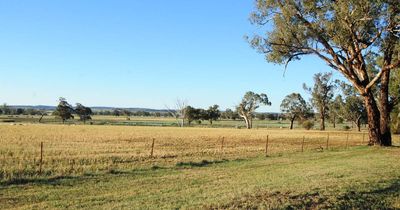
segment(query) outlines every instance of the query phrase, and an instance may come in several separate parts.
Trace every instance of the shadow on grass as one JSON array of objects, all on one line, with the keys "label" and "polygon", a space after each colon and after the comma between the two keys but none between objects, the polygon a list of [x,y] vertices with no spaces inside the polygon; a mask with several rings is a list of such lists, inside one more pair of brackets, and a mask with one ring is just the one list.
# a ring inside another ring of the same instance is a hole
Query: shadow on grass
[{"label": "shadow on grass", "polygon": [[194,162],[190,161],[188,162],[178,162],[176,165],[176,167],[186,167],[184,168],[190,167],[188,168],[195,167],[204,167],[209,165],[222,163],[227,162],[229,161],[227,160],[223,159],[225,160],[214,160],[210,161],[206,160],[203,160],[199,162]]},{"label": "shadow on grass", "polygon": [[392,182],[389,186],[382,188],[374,189],[376,190],[358,192],[356,191],[348,191],[345,195],[338,197],[337,202],[332,206],[340,209],[348,208],[367,209],[395,209],[391,206],[392,204],[392,200],[400,197],[400,178]]},{"label": "shadow on grass", "polygon": [[245,159],[237,159],[231,160],[224,159],[220,160],[210,160],[212,161],[207,160],[203,160],[199,162],[195,162],[191,161],[187,162],[180,162],[176,163],[176,167],[179,168],[188,168],[201,167],[205,167],[211,165],[224,163],[231,162],[239,162],[247,160]]},{"label": "shadow on grass", "polygon": [[18,185],[35,184],[39,184],[56,185],[60,185],[62,181],[75,179],[78,177],[68,176],[56,176],[58,177],[38,178],[24,178],[14,179],[6,181],[0,182],[0,186]]},{"label": "shadow on grass", "polygon": [[229,203],[221,205],[204,206],[208,209],[397,209],[392,206],[395,200],[400,197],[400,179],[398,179],[393,181],[389,186],[368,191],[349,191],[339,196],[331,195],[325,195],[318,192],[314,192],[294,195],[289,192],[264,192],[252,194],[246,194],[240,197],[234,199]]},{"label": "shadow on grass", "polygon": [[51,177],[49,176],[25,178],[17,178],[0,182],[0,187],[5,187],[13,185],[25,185],[29,184],[46,185],[72,185],[79,181],[83,181],[89,179],[103,177],[108,175],[123,176],[140,176],[155,175],[159,175],[163,172],[168,171],[172,171],[178,169],[184,168],[203,167],[210,165],[234,161],[243,161],[244,159],[231,160],[227,160],[214,160],[210,161],[206,160],[202,160],[201,162],[178,162],[175,166],[169,167],[165,167],[154,165],[149,168],[137,168],[129,170],[110,169],[100,173],[85,173],[81,175],[71,176],[56,176]]}]

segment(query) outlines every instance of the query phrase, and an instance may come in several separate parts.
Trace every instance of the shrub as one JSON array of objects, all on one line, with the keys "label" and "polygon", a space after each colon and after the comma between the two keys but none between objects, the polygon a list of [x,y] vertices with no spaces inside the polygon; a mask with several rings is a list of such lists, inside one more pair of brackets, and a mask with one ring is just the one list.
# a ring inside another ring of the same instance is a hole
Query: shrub
[{"label": "shrub", "polygon": [[342,127],[344,128],[343,129],[346,131],[350,130],[350,127],[347,125],[346,125]]},{"label": "shrub", "polygon": [[314,126],[314,122],[309,120],[305,120],[307,121],[304,121],[302,125],[303,125],[303,129],[304,128],[307,130],[309,130],[313,128]]}]

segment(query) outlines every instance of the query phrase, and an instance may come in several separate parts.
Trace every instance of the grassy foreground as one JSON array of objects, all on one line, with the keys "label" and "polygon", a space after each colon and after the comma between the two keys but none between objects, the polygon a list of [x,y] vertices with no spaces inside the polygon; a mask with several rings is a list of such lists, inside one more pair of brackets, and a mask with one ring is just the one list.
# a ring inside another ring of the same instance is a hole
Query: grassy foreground
[{"label": "grassy foreground", "polygon": [[283,155],[276,154],[266,158],[261,156],[244,159],[221,160],[215,161],[210,160],[197,162],[182,162],[166,167],[160,167],[156,165],[132,170],[115,170],[108,172],[90,173],[83,175],[35,179],[17,183],[3,183],[0,188],[0,209],[18,208],[22,209],[67,208],[107,209],[114,208],[153,209],[165,208],[169,209],[178,208],[295,208],[332,208],[342,209],[346,208],[371,209],[400,208],[400,148],[378,148],[363,146],[357,146],[347,150],[337,149],[322,152],[310,151],[303,153],[291,153]]}]

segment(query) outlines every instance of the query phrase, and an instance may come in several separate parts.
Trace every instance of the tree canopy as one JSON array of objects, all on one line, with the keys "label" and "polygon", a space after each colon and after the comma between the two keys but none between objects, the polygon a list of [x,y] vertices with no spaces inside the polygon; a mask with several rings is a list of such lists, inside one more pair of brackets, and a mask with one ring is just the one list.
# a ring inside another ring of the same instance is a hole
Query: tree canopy
[{"label": "tree canopy", "polygon": [[296,118],[303,119],[307,117],[307,113],[311,112],[311,111],[305,100],[303,98],[299,93],[293,93],[288,95],[287,95],[283,100],[280,106],[281,111],[286,114],[287,118],[289,118],[290,122],[290,129],[293,129],[293,123]]},{"label": "tree canopy", "polygon": [[331,102],[334,95],[334,91],[335,87],[334,81],[332,79],[332,73],[318,73],[314,75],[314,83],[313,87],[309,87],[308,88],[306,84],[303,84],[303,88],[308,92],[311,94],[311,102],[312,104],[318,112],[320,116],[320,130],[325,130],[325,119],[327,116],[329,109],[329,105]]},{"label": "tree canopy", "polygon": [[59,117],[60,117],[63,123],[66,121],[64,120],[72,119],[74,118],[73,114],[74,110],[72,106],[68,103],[66,99],[62,97],[59,98],[59,103],[54,114]]},{"label": "tree canopy", "polygon": [[242,99],[241,103],[236,107],[238,113],[245,121],[247,129],[251,129],[252,127],[252,120],[254,111],[260,107],[260,105],[266,105],[270,106],[271,104],[266,94],[263,93],[259,94],[250,91],[246,93]]}]

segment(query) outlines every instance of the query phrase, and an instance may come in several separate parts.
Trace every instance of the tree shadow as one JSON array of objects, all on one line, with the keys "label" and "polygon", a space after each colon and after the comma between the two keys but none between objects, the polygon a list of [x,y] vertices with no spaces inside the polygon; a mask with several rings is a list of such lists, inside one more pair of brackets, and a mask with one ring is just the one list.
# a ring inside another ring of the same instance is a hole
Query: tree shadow
[{"label": "tree shadow", "polygon": [[55,185],[61,185],[63,181],[68,180],[76,179],[79,177],[69,176],[57,176],[55,177],[51,177],[45,178],[47,177],[41,178],[19,178],[0,182],[0,186],[5,187],[5,186],[16,185],[36,184]]},{"label": "tree shadow", "polygon": [[395,209],[391,205],[390,199],[393,198],[400,197],[400,179],[396,179],[389,186],[382,188],[374,189],[376,190],[358,192],[356,191],[349,191],[345,194],[337,198],[337,202],[333,203],[333,207],[341,209],[347,208],[366,209]]},{"label": "tree shadow", "polygon": [[191,162],[193,161],[185,162],[178,162],[176,165],[176,167],[190,168],[195,167],[204,167],[209,165],[222,163],[230,161],[225,159],[223,160],[214,160],[210,161],[206,160],[203,160],[199,162]]},{"label": "tree shadow", "polygon": [[296,194],[294,195],[290,192],[261,192],[254,194],[246,194],[236,198],[225,204],[212,205],[208,206],[203,206],[207,209],[395,209],[392,205],[392,201],[400,196],[400,179],[395,179],[389,186],[368,191],[353,191],[351,190],[339,196],[335,195],[327,195],[317,192],[310,192],[302,194]]}]

